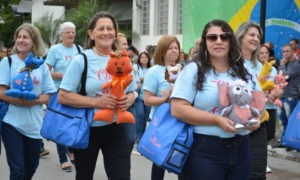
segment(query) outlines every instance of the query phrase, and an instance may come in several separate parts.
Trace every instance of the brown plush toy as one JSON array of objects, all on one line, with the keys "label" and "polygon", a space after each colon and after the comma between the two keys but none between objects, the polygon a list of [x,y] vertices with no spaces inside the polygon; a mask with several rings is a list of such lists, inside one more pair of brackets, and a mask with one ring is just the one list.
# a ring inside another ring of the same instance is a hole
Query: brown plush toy
[{"label": "brown plush toy", "polygon": [[[107,65],[106,70],[112,77],[112,81],[105,83],[102,87],[102,89],[109,89],[109,94],[115,95],[114,96],[118,99],[119,99],[125,95],[125,90],[132,81],[134,77],[130,74],[133,69],[130,60],[126,51],[118,51],[115,53],[110,53],[110,58]],[[115,111],[115,109],[111,109],[107,108],[108,109],[102,109],[96,112],[94,118],[94,120],[107,122],[112,123]],[[122,123],[135,123],[134,117],[130,112],[121,110],[122,109],[116,109],[117,117],[116,122],[117,124]]]}]

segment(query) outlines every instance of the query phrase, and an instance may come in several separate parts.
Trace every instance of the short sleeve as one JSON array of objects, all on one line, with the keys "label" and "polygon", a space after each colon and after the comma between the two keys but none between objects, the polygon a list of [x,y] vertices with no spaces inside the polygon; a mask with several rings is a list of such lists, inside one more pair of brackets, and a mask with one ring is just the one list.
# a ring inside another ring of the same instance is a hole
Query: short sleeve
[{"label": "short sleeve", "polygon": [[173,91],[171,95],[171,98],[177,98],[184,99],[190,102],[191,103],[193,103],[194,100],[197,92],[196,83],[198,78],[197,77],[198,67],[196,63],[191,63],[187,65],[180,74],[175,83]]},{"label": "short sleeve", "polygon": [[54,50],[55,45],[54,47],[50,48],[49,52],[48,52],[46,60],[46,64],[50,65],[50,66],[54,67],[56,62],[55,53],[55,48]]},{"label": "short sleeve", "polygon": [[144,90],[148,91],[152,93],[156,93],[156,92],[158,89],[159,84],[156,79],[157,75],[157,72],[155,70],[156,66],[154,66],[150,68],[147,72],[145,76],[143,86],[143,90]]},{"label": "short sleeve", "polygon": [[9,86],[10,82],[10,68],[9,64],[8,59],[9,58],[5,57],[1,60],[0,65],[0,85],[4,85]]},{"label": "short sleeve", "polygon": [[79,88],[83,70],[84,68],[84,60],[82,55],[76,55],[67,68],[67,69],[64,75],[61,83],[60,88],[71,92],[77,92]]},{"label": "short sleeve", "polygon": [[46,64],[43,64],[42,68],[43,74],[43,83],[42,83],[43,85],[41,89],[42,94],[45,94],[52,93],[56,92],[56,89],[52,78],[49,70]]}]

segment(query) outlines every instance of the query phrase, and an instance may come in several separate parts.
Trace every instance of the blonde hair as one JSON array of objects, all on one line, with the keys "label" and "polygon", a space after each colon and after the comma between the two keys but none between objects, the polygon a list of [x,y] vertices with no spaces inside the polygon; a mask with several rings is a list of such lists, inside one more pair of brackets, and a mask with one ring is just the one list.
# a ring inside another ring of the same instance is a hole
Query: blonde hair
[{"label": "blonde hair", "polygon": [[[177,38],[174,36],[164,35],[159,41],[156,47],[153,58],[154,60],[154,64],[165,65],[165,61],[164,56],[166,53],[170,45],[175,42],[176,43],[178,47],[178,51],[180,51],[180,44]],[[176,64],[180,62],[180,55],[178,55],[178,57],[176,61]]]},{"label": "blonde hair", "polygon": [[[235,34],[237,41],[239,47],[241,48],[241,43],[242,39],[244,36],[248,31],[251,27],[253,27],[257,29],[261,37],[262,37],[263,33],[263,32],[260,26],[256,23],[252,21],[249,21],[242,23],[238,28],[235,33]],[[248,60],[254,61],[256,58],[259,52],[260,47],[258,46],[255,51],[254,50],[251,54],[251,59]]]},{"label": "blonde hair", "polygon": [[[32,53],[34,56],[39,57],[43,56],[45,51],[43,41],[40,33],[38,29],[34,26],[28,23],[24,23],[16,29],[14,36],[14,40],[16,41],[19,33],[21,30],[24,30],[29,33],[30,36],[33,42],[33,46]],[[19,52],[16,46],[16,43],[15,43],[13,48],[12,51],[13,54],[18,54]]]}]

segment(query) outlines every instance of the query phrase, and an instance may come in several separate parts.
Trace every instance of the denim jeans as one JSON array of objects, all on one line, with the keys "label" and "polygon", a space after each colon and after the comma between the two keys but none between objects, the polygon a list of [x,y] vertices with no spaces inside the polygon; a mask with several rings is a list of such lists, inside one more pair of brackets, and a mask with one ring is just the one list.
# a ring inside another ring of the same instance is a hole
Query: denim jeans
[{"label": "denim jeans", "polygon": [[31,180],[39,164],[40,147],[41,139],[35,139],[25,136],[19,132],[13,127],[9,124],[3,123],[3,143],[6,150],[7,161],[10,169],[10,180]]},{"label": "denim jeans", "polygon": [[136,126],[136,132],[137,140],[139,141],[141,138],[146,128],[146,124],[147,120],[149,117],[150,112],[151,108],[151,106],[147,106],[143,103],[145,102],[139,98],[138,97],[135,103],[135,108],[136,114],[135,112]]},{"label": "denim jeans", "polygon": [[91,129],[88,148],[83,150],[75,149],[74,150],[75,163],[76,173],[76,180],[93,180],[93,176],[95,169],[98,155],[100,148],[103,155],[103,159],[106,160],[107,175],[109,180],[130,180],[130,151],[125,129],[124,124],[117,125],[115,123],[99,127],[91,127]]},{"label": "denim jeans", "polygon": [[288,121],[289,116],[290,116],[293,111],[293,110],[297,104],[299,100],[300,99],[296,98],[282,97],[281,99],[283,106],[280,108],[278,108],[278,112],[280,121],[283,128],[282,136],[283,136],[287,127]]},{"label": "denim jeans", "polygon": [[238,135],[232,138],[219,138],[219,137],[200,134],[194,134],[194,142],[192,146],[191,152],[188,158],[184,168],[184,180],[223,180],[227,179],[234,180],[248,180],[250,177],[251,155],[250,146],[250,141],[249,136],[242,136]]},{"label": "denim jeans", "polygon": [[57,148],[57,152],[59,157],[59,161],[61,164],[65,162],[68,162],[67,156],[66,155],[67,151],[67,147],[63,145],[57,144],[56,143]]}]

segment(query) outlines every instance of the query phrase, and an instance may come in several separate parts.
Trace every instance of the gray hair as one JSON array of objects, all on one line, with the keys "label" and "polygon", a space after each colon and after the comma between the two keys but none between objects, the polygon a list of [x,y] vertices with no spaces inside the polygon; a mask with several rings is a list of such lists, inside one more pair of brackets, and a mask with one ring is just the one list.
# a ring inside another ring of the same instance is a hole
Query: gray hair
[{"label": "gray hair", "polygon": [[75,27],[74,23],[70,22],[65,22],[61,24],[59,30],[59,35],[60,35],[64,32],[65,28],[72,28],[76,29],[76,25]]},{"label": "gray hair", "polygon": [[[251,27],[253,27],[257,29],[261,37],[263,34],[263,32],[260,26],[256,23],[252,21],[248,21],[243,23],[238,27],[238,28],[235,33],[235,34],[237,41],[239,47],[241,48],[241,41],[244,36]],[[254,58],[256,58],[260,47],[258,46],[256,50],[251,54],[251,58],[250,60],[252,61],[256,59]]]}]

